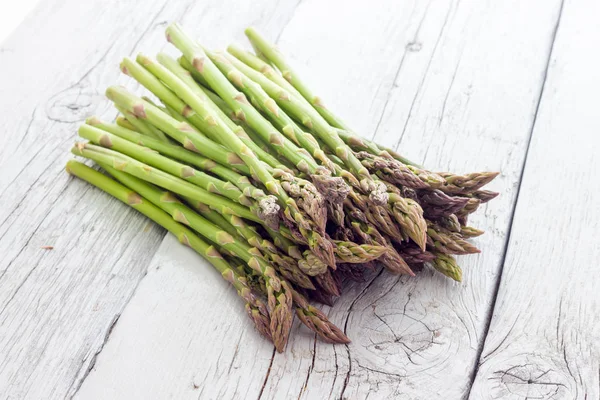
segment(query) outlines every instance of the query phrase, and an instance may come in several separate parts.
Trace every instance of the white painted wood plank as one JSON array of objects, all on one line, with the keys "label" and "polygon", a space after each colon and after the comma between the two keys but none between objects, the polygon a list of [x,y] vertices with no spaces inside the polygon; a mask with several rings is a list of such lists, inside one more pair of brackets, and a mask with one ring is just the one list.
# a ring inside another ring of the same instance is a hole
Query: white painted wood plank
[{"label": "white painted wood plank", "polygon": [[[0,49],[0,105],[3,117],[0,123],[0,223],[0,394],[12,398],[64,398],[73,395],[89,372],[121,312],[142,277],[165,233],[140,215],[80,181],[70,179],[63,169],[76,134],[77,125],[94,113],[111,117],[115,115],[102,93],[109,84],[124,83],[133,88],[132,81],[121,76],[117,66],[122,56],[134,54],[141,49],[151,54],[165,46],[164,29],[167,21],[180,20],[201,24],[206,35],[221,25],[242,35],[242,28],[254,21],[270,34],[276,34],[292,13],[295,1],[278,3],[270,1],[242,5],[219,2],[100,1],[94,2],[60,1],[44,1]],[[220,36],[211,35],[210,44],[218,44]],[[236,304],[236,296],[226,296],[231,304]],[[41,250],[44,245],[54,246],[54,250]]]},{"label": "white painted wood plank", "polygon": [[244,311],[243,304],[229,284],[199,256],[179,243],[172,235],[168,235],[152,261],[148,274],[142,281],[114,329],[95,366],[77,394],[77,399],[195,399],[199,398],[214,399],[257,398],[263,383],[262,378],[271,361],[274,347],[257,333]]},{"label": "white painted wood plank", "polygon": [[[117,33],[134,43],[147,24],[140,14],[120,19],[115,17],[130,13],[127,4],[118,3],[107,9],[103,2],[47,1],[41,5],[2,47],[0,54],[0,105],[3,117],[0,123],[1,146],[0,151],[0,371],[0,393],[9,398],[63,398],[74,391],[101,347],[112,324],[133,292],[164,233],[127,208],[117,206],[116,202],[69,178],[63,169],[69,148],[75,137],[75,122],[81,121],[86,113],[100,112],[104,109],[95,91],[118,75],[107,49],[130,52],[131,44],[116,43]],[[93,24],[104,11],[116,18],[108,24]],[[148,2],[148,13],[156,12],[161,4]],[[42,250],[43,245],[55,246],[53,250]],[[80,16],[76,20],[69,11]]]},{"label": "white painted wood plank", "polygon": [[556,38],[520,191],[500,288],[489,333],[486,339],[480,365],[470,399],[600,399],[600,330],[597,261],[600,257],[599,235],[600,207],[600,191],[597,181],[600,171],[600,162],[597,153],[600,148],[600,122],[597,117],[597,96],[600,89],[600,58],[597,51],[600,29],[595,18],[600,12],[600,5],[597,1],[576,0],[565,2]]},{"label": "white painted wood plank", "polygon": [[[334,94],[335,107],[367,136],[374,136],[377,141],[394,147],[401,138],[402,153],[432,168],[466,172],[474,170],[502,170],[502,175],[490,188],[502,192],[502,196],[478,212],[472,223],[488,232],[474,242],[484,251],[481,255],[459,258],[465,271],[463,284],[455,284],[427,270],[415,279],[393,277],[385,273],[364,285],[352,285],[329,312],[333,321],[343,326],[354,342],[347,347],[308,343],[303,339],[294,340],[284,355],[275,356],[262,398],[381,398],[448,399],[461,398],[468,393],[475,364],[486,329],[527,144],[540,94],[554,27],[559,14],[560,2],[434,2],[429,5],[418,3],[404,29],[400,27],[387,31],[388,40],[375,29],[374,41],[359,42],[370,50],[359,47],[348,49],[369,31],[358,26],[376,26],[365,10],[359,10],[353,20],[343,22],[331,32],[325,33],[330,26],[319,27],[309,43],[304,43],[302,15],[315,17],[322,4],[305,2],[281,37],[280,46],[284,52],[291,50],[296,64],[331,105],[328,95]],[[354,54],[370,51],[376,62],[369,63]],[[380,30],[384,30],[394,23],[379,19]],[[315,61],[323,55],[330,65],[326,67]],[[339,44],[346,40],[351,44],[346,47]]]},{"label": "white painted wood plank", "polygon": [[[468,283],[460,287],[427,273],[417,279],[397,278],[384,275],[364,285],[352,285],[330,314],[356,341],[348,347],[335,347],[313,342],[303,329],[295,335],[285,355],[275,357],[269,373],[269,350],[240,315],[239,321],[215,311],[208,323],[194,315],[205,300],[216,305],[220,294],[223,304],[238,314],[239,302],[214,275],[201,276],[214,291],[193,293],[193,287],[183,283],[200,279],[196,270],[185,269],[185,250],[166,240],[152,266],[170,265],[148,275],[117,324],[80,393],[81,397],[124,394],[123,398],[150,397],[157,392],[167,397],[197,397],[205,387],[207,398],[229,398],[241,392],[255,398],[268,374],[262,398],[340,398],[364,398],[369,391],[381,398],[401,392],[416,398],[447,398],[443,395],[464,394],[469,384],[467,369],[475,358],[500,256],[489,251],[502,245],[511,205],[525,148],[523,142],[528,136],[541,83],[552,28],[558,12],[557,4],[530,4],[517,16],[530,25],[508,25],[515,4],[480,5],[436,2],[425,8],[415,1],[409,12],[392,1],[389,6],[356,8],[355,15],[345,4],[308,1],[300,6],[280,42],[286,54],[289,47],[299,69],[327,101],[365,134],[374,132],[382,112],[386,109],[380,128],[395,133],[377,140],[398,139],[394,116],[408,113],[396,109],[394,103],[386,105],[389,90],[400,82],[413,90],[395,90],[390,101],[404,93],[426,99],[414,104],[404,141],[415,143],[427,126],[423,123],[446,113],[469,115],[469,120],[451,123],[444,129],[427,129],[428,138],[442,133],[444,140],[425,146],[420,142],[413,154],[425,158],[429,165],[452,169],[498,168],[504,152],[514,151],[514,159],[502,168],[509,170],[495,188],[508,191],[503,200],[477,219],[495,234],[477,242],[487,253],[465,264],[478,269],[464,274]],[[457,46],[468,39],[475,42],[465,58],[467,69],[458,73],[459,87],[474,78],[478,85],[471,88],[478,103],[452,97],[442,102],[447,87],[416,85],[414,76],[401,74],[405,66],[421,72],[425,83],[439,76],[451,82],[447,57],[455,62]],[[499,105],[509,108],[503,128],[515,133],[514,142],[502,143],[493,119]],[[495,143],[493,157],[475,145],[464,161],[451,155],[483,133],[482,147]],[[489,61],[501,61],[508,48],[518,50],[510,75],[504,65],[488,65]],[[221,336],[228,343],[238,343],[241,334],[249,345],[236,353],[233,347],[225,348],[212,340]],[[506,91],[498,96],[496,80],[508,77],[515,86],[513,93]],[[344,17],[336,21],[337,29],[313,21],[329,21],[333,11]],[[201,22],[194,28],[203,41],[211,43]],[[371,64],[356,61],[380,56],[382,62]],[[364,26],[379,28],[366,40]],[[442,375],[442,368],[455,368],[455,375]],[[214,17],[214,29],[222,29],[222,19]],[[445,56],[434,50],[439,37]],[[478,102],[496,96],[499,100],[494,104]],[[159,26],[149,32],[161,40]],[[369,338],[381,339],[381,345],[367,343]],[[159,292],[172,279],[179,283]],[[409,359],[405,349],[419,349]],[[340,43],[363,43],[359,46],[340,46]],[[247,22],[240,19],[237,34]],[[482,13],[486,18],[482,24],[476,17]],[[225,43],[233,36],[228,27]],[[465,16],[473,12],[475,22]],[[476,304],[474,317],[469,311]],[[228,15],[232,7],[221,10]],[[266,34],[276,35],[276,28]]]},{"label": "white painted wood plank", "polygon": [[9,2],[5,1],[0,3],[0,43],[4,41],[21,22],[26,18],[27,14],[31,12],[39,2],[41,0],[25,0],[17,2]]}]

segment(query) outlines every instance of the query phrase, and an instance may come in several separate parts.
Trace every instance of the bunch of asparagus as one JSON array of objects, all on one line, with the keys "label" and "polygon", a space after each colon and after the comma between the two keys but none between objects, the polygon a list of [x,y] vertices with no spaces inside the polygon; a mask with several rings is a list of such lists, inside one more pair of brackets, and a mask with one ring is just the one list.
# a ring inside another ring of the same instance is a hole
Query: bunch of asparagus
[{"label": "bunch of asparagus", "polygon": [[110,86],[105,93],[121,114],[113,124],[91,116],[78,132],[87,142],[76,143],[71,152],[96,162],[108,175],[73,160],[68,163],[67,170],[126,203],[176,235],[181,242],[201,254],[235,287],[258,331],[274,343],[279,352],[286,348],[294,311],[302,322],[326,341],[345,344],[350,340],[318,309],[309,304],[308,299],[331,305],[345,279],[360,280],[365,272],[382,265],[393,273],[412,275],[426,263],[447,276],[460,282],[462,273],[453,255],[479,253],[478,249],[467,240],[484,232],[467,225],[468,215],[498,194],[480,189],[498,174],[485,172],[462,175],[430,172],[394,152],[356,135],[315,96],[288,65],[279,51],[252,28],[245,30],[256,54],[231,45],[226,52],[211,51],[190,38],[176,23],[166,29],[167,40],[183,53],[179,60],[162,53],[154,59],[141,55],[123,60],[120,69],[147,89],[155,100],[133,94],[122,87]]}]

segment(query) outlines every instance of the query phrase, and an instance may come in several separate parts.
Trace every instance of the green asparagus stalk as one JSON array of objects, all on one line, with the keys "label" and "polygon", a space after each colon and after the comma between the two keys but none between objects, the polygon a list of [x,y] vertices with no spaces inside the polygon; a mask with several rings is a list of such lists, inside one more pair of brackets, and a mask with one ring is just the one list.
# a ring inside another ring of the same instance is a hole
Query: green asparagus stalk
[{"label": "green asparagus stalk", "polygon": [[283,78],[291,84],[321,115],[332,126],[338,128],[347,129],[344,123],[339,119],[325,107],[321,99],[313,94],[287,63],[285,59],[274,44],[270,43],[257,32],[254,28],[250,27],[245,30],[247,36],[254,48],[262,54],[279,69]]},{"label": "green asparagus stalk", "polygon": [[140,212],[175,235],[180,242],[190,247],[212,264],[215,269],[228,281],[235,287],[239,295],[246,303],[246,308],[258,331],[271,340],[271,329],[265,329],[273,324],[266,306],[241,277],[232,269],[215,248],[202,240],[190,230],[159,208],[152,204],[135,192],[87,166],[81,163],[72,160],[67,163],[66,171],[88,182],[111,195]]},{"label": "green asparagus stalk", "polygon": [[[332,245],[320,232],[316,231],[317,225],[304,215],[300,210],[295,200],[288,195],[275,178],[266,170],[248,147],[220,121],[216,115],[205,107],[203,103],[199,102],[187,86],[175,77],[167,84],[177,92],[196,112],[209,118],[215,122],[214,128],[222,134],[232,150],[242,158],[260,181],[264,184],[268,191],[278,197],[281,204],[285,205],[284,216],[291,222],[297,226],[300,233],[307,241],[313,252],[329,265],[335,265]],[[234,88],[207,57],[201,48],[193,43],[179,28],[175,23],[167,28],[167,39],[177,45],[188,60],[206,79],[212,87],[231,88],[235,97],[230,99],[239,105],[246,104],[245,97]],[[273,132],[273,139],[270,143],[278,142],[283,148],[286,142],[281,134]]]},{"label": "green asparagus stalk", "polygon": [[335,240],[334,243],[336,245],[335,250],[337,262],[344,263],[352,263],[356,264],[361,263],[366,263],[377,259],[382,255],[387,252],[387,248],[385,246],[366,244],[360,245],[352,242]]},{"label": "green asparagus stalk", "polygon": [[[301,147],[306,151],[316,160],[320,161],[323,166],[333,172],[334,170],[329,159],[312,136],[301,130],[299,126],[280,108],[275,100],[274,94],[266,92],[262,86],[254,80],[263,78],[267,82],[271,83],[259,73],[249,68],[245,71],[240,70],[245,66],[240,62],[236,63],[237,60],[233,57],[229,58],[224,54],[205,50],[208,56],[228,79],[235,86],[257,105],[260,110],[265,114],[286,137]],[[248,73],[256,72],[254,77],[250,77]],[[285,95],[281,89],[277,95]],[[311,172],[313,174],[317,171],[314,167]]]},{"label": "green asparagus stalk", "polygon": [[[274,168],[281,168],[281,162],[263,150],[255,143],[251,140],[243,128],[232,121],[218,106],[214,104],[211,98],[207,95],[207,91],[200,87],[192,77],[190,73],[186,70],[175,60],[164,53],[159,53],[157,59],[160,64],[176,76],[187,85],[190,90],[201,100],[226,124],[228,128],[238,136],[242,142],[246,145],[262,160]],[[162,72],[160,66],[156,65],[151,59],[139,54],[136,60],[156,76],[160,76]],[[190,121],[194,124],[197,119]],[[217,136],[216,141],[220,140]]]},{"label": "green asparagus stalk", "polygon": [[[324,106],[321,99],[313,95],[306,85],[294,74],[285,61],[282,55],[275,48],[272,57],[278,57],[281,65],[286,65],[282,68],[288,72],[286,77],[282,76],[269,65],[258,57],[236,46],[233,45],[228,47],[228,52],[245,64],[251,68],[261,73],[273,82],[286,91],[307,107],[311,107],[319,113],[326,121],[330,126],[335,128],[342,140],[350,147],[357,146],[356,150],[368,151],[374,155],[382,155],[384,150],[395,159],[405,164],[419,167],[419,165],[407,159],[391,149],[387,148],[382,148],[373,142],[359,136],[352,132],[350,128],[343,121]],[[249,36],[254,34],[256,40],[250,39],[254,47],[258,49],[259,41],[265,48],[274,47],[260,37],[254,29],[248,28],[247,34],[251,31]],[[302,93],[299,89],[300,86]]]},{"label": "green asparagus stalk", "polygon": [[436,257],[432,262],[433,267],[439,272],[454,280],[458,282],[462,282],[462,271],[452,256],[439,252],[433,252]]},{"label": "green asparagus stalk", "polygon": [[[306,171],[308,162],[306,156],[298,151],[297,147],[280,133],[250,105],[245,96],[234,88],[207,56],[202,48],[185,35],[178,25],[174,23],[167,28],[167,39],[175,45],[206,80],[209,84],[231,108],[235,111],[238,118],[247,121],[252,128],[258,133],[282,156],[288,159],[301,171]],[[185,90],[179,87],[177,92],[171,83],[167,83],[185,101],[194,109],[193,101],[188,95],[192,93],[189,89]]]},{"label": "green asparagus stalk", "polygon": [[245,166],[239,156],[234,153],[229,152],[221,146],[206,137],[187,123],[178,121],[158,108],[136,96],[128,92],[124,87],[112,86],[107,89],[106,94],[109,99],[122,107],[137,117],[142,119],[146,119],[153,125],[160,129],[182,145],[187,149],[198,153],[215,161],[225,166],[233,166],[243,172],[249,171]]},{"label": "green asparagus stalk", "polygon": [[232,215],[222,215],[217,213],[202,203],[196,202],[191,199],[186,199],[190,205],[203,216],[233,236],[236,241],[246,241],[255,248],[257,255],[272,263],[280,274],[290,282],[297,285],[302,288],[314,290],[315,288],[308,276],[298,267],[298,262],[293,258],[287,255],[280,253],[275,245],[271,242],[261,237],[259,233],[254,229],[248,226],[242,219]]},{"label": "green asparagus stalk", "polygon": [[282,352],[287,342],[293,318],[292,313],[292,293],[286,282],[281,280],[272,266],[266,263],[264,259],[252,254],[252,249],[245,241],[237,240],[231,235],[202,217],[178,201],[173,194],[161,190],[141,180],[106,165],[101,165],[118,180],[172,216],[174,220],[189,226],[197,232],[219,246],[242,260],[265,279],[268,298],[268,308],[271,319],[271,334],[275,345],[278,351]]},{"label": "green asparagus stalk", "polygon": [[468,238],[476,237],[481,235],[485,232],[484,231],[473,227],[466,226],[462,226],[460,232],[461,236]]},{"label": "green asparagus stalk", "polygon": [[493,180],[500,173],[496,172],[483,172],[461,175],[445,172],[439,173],[445,180],[445,184],[438,189],[450,194],[468,194],[476,191]]},{"label": "green asparagus stalk", "polygon": [[295,102],[295,95],[285,99],[277,98],[281,102],[288,102],[288,108],[289,112],[315,133],[342,160],[349,170],[357,176],[361,182],[362,189],[371,195],[371,199],[375,204],[384,205],[388,198],[380,192],[381,188],[372,179],[369,172],[354,155],[353,151],[347,146],[339,136],[337,132],[317,111],[328,112],[322,104],[319,98],[312,95],[307,88],[296,76],[285,62],[283,57],[275,47],[259,35],[257,31],[249,27],[245,32],[254,46],[279,68],[283,75],[314,107],[307,107],[303,102]]},{"label": "green asparagus stalk", "polygon": [[79,136],[103,147],[109,148],[134,158],[144,163],[192,183],[208,191],[228,198],[238,203],[255,209],[257,216],[261,219],[261,214],[250,199],[243,194],[241,190],[231,183],[219,179],[184,164],[179,163],[148,149],[107,132],[89,125],[85,124],[80,126],[79,131]]},{"label": "green asparagus stalk", "polygon": [[303,101],[307,104],[310,105],[291,83],[287,80],[277,71],[265,61],[248,51],[247,51],[236,45],[231,45],[227,47],[227,51],[238,60],[254,70],[262,74],[278,86],[289,94],[293,95]]},{"label": "green asparagus stalk", "polygon": [[127,120],[124,115],[118,115],[116,119],[116,123],[117,125],[126,129],[131,130],[137,133],[141,133],[138,129]]},{"label": "green asparagus stalk", "polygon": [[320,310],[310,305],[306,299],[296,291],[293,291],[293,297],[296,310],[296,314],[303,323],[323,340],[330,343],[345,344],[350,343],[350,339],[346,336],[344,332],[328,320],[325,314]]},{"label": "green asparagus stalk", "polygon": [[131,125],[135,126],[136,130],[146,135],[160,140],[168,143],[169,141],[166,135],[160,130],[152,125],[145,122],[121,107],[115,104],[115,108],[121,112]]},{"label": "green asparagus stalk", "polygon": [[204,171],[212,173],[224,180],[232,183],[240,189],[247,196],[259,201],[263,200],[267,196],[263,191],[252,184],[247,177],[229,168],[216,163],[215,162],[196,153],[185,149],[179,146],[157,140],[114,124],[107,123],[102,121],[96,117],[91,117],[86,120],[86,124],[98,128],[129,141],[156,151],[171,158],[196,167]]},{"label": "green asparagus stalk", "polygon": [[[287,71],[286,75],[275,70],[268,62],[275,62],[272,58],[265,57],[267,61],[235,45],[231,45],[226,49],[232,55],[251,68],[261,73],[284,90],[316,110],[332,127],[345,130],[349,130],[345,123],[324,107],[321,99],[313,95],[306,85],[303,84],[287,65],[281,53],[272,45],[268,43],[252,28],[247,28],[246,33],[250,39],[253,46],[258,53],[263,54],[261,49],[266,48],[271,48],[272,52],[271,56],[279,59],[279,65],[285,65],[284,70]],[[254,36],[254,40],[249,36]],[[301,92],[299,87],[303,88]]]},{"label": "green asparagus stalk", "polygon": [[125,155],[109,149],[91,144],[77,143],[72,149],[73,154],[81,156],[103,164],[112,166],[116,169],[126,172],[141,179],[181,195],[189,197],[206,204],[223,214],[232,214],[257,222],[263,222],[246,207],[215,194],[209,192],[197,186],[182,179],[154,168]]},{"label": "green asparagus stalk", "polygon": [[428,221],[428,227],[427,231],[428,237],[428,244],[433,248],[441,252],[448,254],[457,254],[455,255],[480,253],[479,249],[461,237],[460,234],[451,232],[442,227],[437,224]]}]

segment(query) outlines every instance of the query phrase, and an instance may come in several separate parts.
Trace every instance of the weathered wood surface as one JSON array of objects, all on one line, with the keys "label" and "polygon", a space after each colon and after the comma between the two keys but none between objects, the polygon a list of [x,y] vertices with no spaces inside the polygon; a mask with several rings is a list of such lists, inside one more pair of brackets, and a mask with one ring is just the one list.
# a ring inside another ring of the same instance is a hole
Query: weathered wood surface
[{"label": "weathered wood surface", "polygon": [[600,161],[597,156],[600,145],[600,122],[597,117],[597,94],[600,89],[600,58],[596,50],[600,29],[594,18],[600,13],[600,3],[593,1],[567,1],[564,5],[525,168],[500,287],[489,332],[486,339],[471,398],[518,399],[600,399],[600,303],[597,261],[600,257],[600,191],[597,182],[600,171]]},{"label": "weathered wood surface", "polygon": [[[1,126],[0,172],[0,394],[9,398],[208,398],[287,398],[526,399],[598,398],[598,348],[593,339],[599,337],[597,287],[588,261],[599,258],[594,239],[599,194],[591,179],[600,171],[592,153],[598,148],[591,99],[599,89],[598,60],[593,47],[599,32],[593,19],[599,10],[592,1],[464,2],[450,0],[357,2],[335,1],[173,2],[81,2],[58,0],[44,2],[0,50]],[[484,254],[461,258],[466,282],[456,285],[427,270],[414,279],[375,273],[364,284],[349,284],[342,298],[326,313],[355,340],[348,346],[324,345],[296,323],[286,354],[277,354],[253,329],[233,291],[200,258],[168,236],[136,214],[85,184],[71,180],[61,171],[78,122],[93,112],[113,116],[101,94],[106,85],[117,82],[136,87],[115,68],[121,57],[141,51],[151,54],[164,47],[163,29],[170,20],[178,20],[205,43],[216,47],[241,39],[244,26],[254,25],[275,39],[311,86],[360,133],[401,150],[415,160],[437,170],[502,170],[492,187],[503,195],[479,211],[472,223],[488,232],[476,241]],[[567,169],[558,162],[562,155],[578,164]],[[41,245],[55,245],[54,250],[40,250]]]}]

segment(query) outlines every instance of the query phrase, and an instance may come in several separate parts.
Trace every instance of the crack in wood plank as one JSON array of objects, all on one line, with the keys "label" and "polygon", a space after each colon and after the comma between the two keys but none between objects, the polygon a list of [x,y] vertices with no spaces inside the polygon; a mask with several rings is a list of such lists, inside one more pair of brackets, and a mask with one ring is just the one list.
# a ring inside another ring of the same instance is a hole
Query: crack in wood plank
[{"label": "crack in wood plank", "polygon": [[527,159],[533,136],[533,132],[536,122],[548,76],[548,72],[552,58],[553,50],[560,24],[565,0],[561,0],[555,25],[550,38],[549,47],[547,53],[546,66],[544,70],[533,117],[527,140],[527,144],[525,150],[525,157],[523,161],[520,173],[514,202],[512,207],[502,256],[499,269],[498,278],[493,293],[493,299],[487,312],[488,317],[485,325],[484,332],[477,351],[476,364],[470,375],[470,382],[469,389],[465,396],[465,399],[470,398],[474,382],[479,370],[482,361],[481,357],[494,314],[504,268],[508,251],[515,214],[518,204],[523,178],[527,163]]}]

